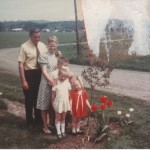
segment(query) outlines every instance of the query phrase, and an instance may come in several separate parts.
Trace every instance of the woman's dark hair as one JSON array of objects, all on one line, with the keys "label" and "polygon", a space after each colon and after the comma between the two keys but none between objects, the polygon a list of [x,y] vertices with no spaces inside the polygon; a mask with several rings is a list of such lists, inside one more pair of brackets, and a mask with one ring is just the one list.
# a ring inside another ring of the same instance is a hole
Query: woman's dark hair
[{"label": "woman's dark hair", "polygon": [[30,28],[29,35],[30,36],[31,36],[35,33],[39,33],[40,31],[40,29],[38,28],[32,28],[31,30]]}]

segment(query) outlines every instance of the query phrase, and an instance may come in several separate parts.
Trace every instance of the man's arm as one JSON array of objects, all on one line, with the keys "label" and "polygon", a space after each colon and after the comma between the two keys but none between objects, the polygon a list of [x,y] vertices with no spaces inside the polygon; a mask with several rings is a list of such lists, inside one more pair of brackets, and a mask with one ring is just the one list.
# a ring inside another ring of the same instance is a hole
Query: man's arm
[{"label": "man's arm", "polygon": [[24,90],[28,90],[29,88],[29,86],[26,80],[24,70],[23,63],[21,62],[19,62],[18,65],[19,72],[21,81],[22,87]]}]

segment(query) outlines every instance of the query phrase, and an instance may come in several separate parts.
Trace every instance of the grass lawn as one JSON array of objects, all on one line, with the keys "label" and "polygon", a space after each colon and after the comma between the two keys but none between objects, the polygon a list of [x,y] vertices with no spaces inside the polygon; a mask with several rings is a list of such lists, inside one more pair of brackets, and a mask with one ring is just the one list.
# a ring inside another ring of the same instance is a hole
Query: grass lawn
[{"label": "grass lawn", "polygon": [[[4,93],[0,97],[0,125],[1,123],[0,130],[0,148],[4,149],[5,148],[9,149],[10,148],[33,148],[37,149],[42,148],[47,148],[51,144],[58,143],[59,141],[53,135],[51,136],[44,135],[42,131],[40,126],[31,130],[27,129],[25,124],[25,120],[15,116],[7,112],[7,107],[2,101],[3,98],[6,98],[24,103],[19,77],[13,75],[0,69],[0,92]],[[93,103],[99,103],[99,95],[107,95],[113,102],[113,106],[111,109],[110,121],[118,120],[117,110],[121,110],[126,113],[129,113],[129,108],[134,108],[134,112],[132,112],[131,117],[133,124],[129,125],[126,127],[122,128],[122,131],[120,135],[110,135],[109,140],[106,139],[103,146],[98,148],[117,149],[150,149],[150,125],[149,127],[150,121],[150,113],[149,109],[150,107],[150,103],[145,102],[145,101],[124,96],[120,96],[110,93],[99,91],[95,91],[93,95],[94,95],[94,99]]]}]

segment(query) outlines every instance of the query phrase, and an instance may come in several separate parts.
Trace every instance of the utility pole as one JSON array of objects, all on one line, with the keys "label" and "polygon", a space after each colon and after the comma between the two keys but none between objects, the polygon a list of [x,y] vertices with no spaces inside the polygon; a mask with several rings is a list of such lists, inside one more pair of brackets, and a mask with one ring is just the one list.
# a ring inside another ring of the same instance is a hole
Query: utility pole
[{"label": "utility pole", "polygon": [[77,51],[77,55],[80,56],[80,52],[79,41],[78,26],[78,21],[77,8],[76,0],[74,0],[75,16],[75,20],[76,30],[76,41]]}]

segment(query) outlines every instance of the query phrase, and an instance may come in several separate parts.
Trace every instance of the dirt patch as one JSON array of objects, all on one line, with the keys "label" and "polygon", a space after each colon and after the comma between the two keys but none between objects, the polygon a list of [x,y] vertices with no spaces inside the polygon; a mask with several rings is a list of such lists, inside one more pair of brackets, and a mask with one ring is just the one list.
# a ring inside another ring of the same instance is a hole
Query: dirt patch
[{"label": "dirt patch", "polygon": [[89,141],[87,141],[83,142],[84,136],[85,135],[78,135],[74,137],[75,136],[69,135],[68,134],[67,138],[61,140],[57,143],[56,144],[52,144],[47,148],[53,149],[51,148],[60,149],[69,149],[67,148],[72,149],[87,149],[87,148],[89,149],[98,148],[102,147],[103,143],[102,142],[97,144],[94,144],[94,145]]},{"label": "dirt patch", "polygon": [[[83,120],[85,121],[82,121],[82,125],[81,127],[85,132],[85,134],[81,135],[79,135],[75,136],[71,135],[71,126],[70,126],[67,128],[68,132],[67,137],[64,139],[60,140],[54,144],[49,145],[48,148],[53,149],[69,149],[67,148],[72,149],[98,149],[103,147],[105,143],[105,139],[101,141],[94,144],[94,137],[96,132],[95,127],[95,126],[94,122],[90,122],[90,128],[88,136],[87,134],[86,136],[87,126],[85,125],[87,120]],[[120,126],[113,122],[112,123],[111,122],[109,126],[110,128],[110,134],[119,135],[121,131],[121,130]]]},{"label": "dirt patch", "polygon": [[16,101],[12,101],[7,99],[3,99],[3,101],[7,106],[7,112],[8,112],[14,115],[22,118],[25,119],[25,111],[24,104],[20,103]]}]

